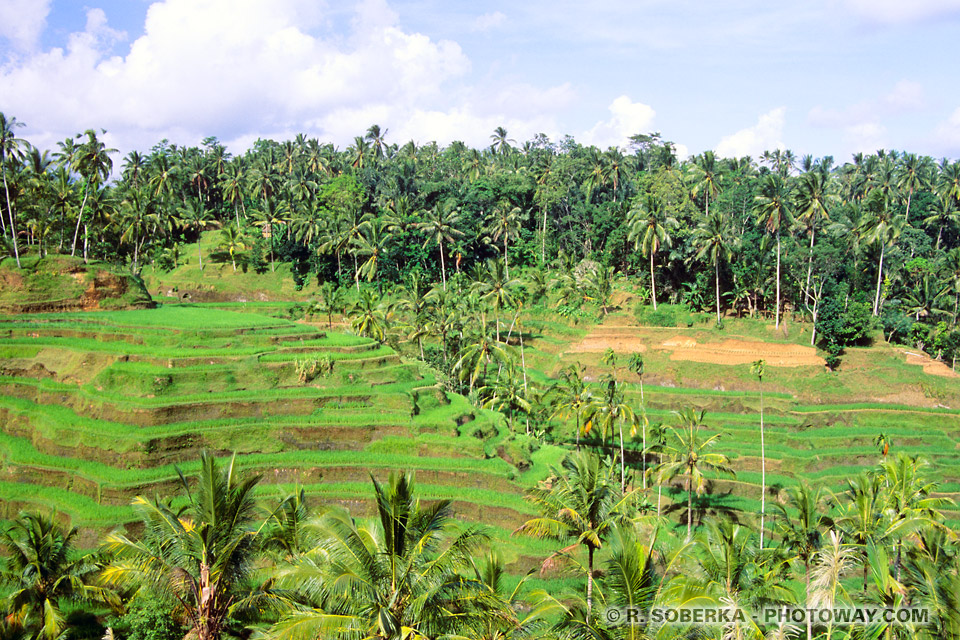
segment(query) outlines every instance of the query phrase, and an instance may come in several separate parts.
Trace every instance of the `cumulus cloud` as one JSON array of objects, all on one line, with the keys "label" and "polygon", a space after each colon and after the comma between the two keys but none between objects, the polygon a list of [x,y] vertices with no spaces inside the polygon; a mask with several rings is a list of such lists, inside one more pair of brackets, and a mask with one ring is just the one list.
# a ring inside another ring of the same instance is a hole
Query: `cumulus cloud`
[{"label": "cumulus cloud", "polygon": [[871,153],[886,146],[885,142],[887,130],[882,124],[875,122],[862,122],[845,127],[843,131],[843,135],[846,146],[855,152]]},{"label": "cumulus cloud", "polygon": [[786,107],[778,107],[760,116],[756,124],[750,127],[742,129],[721,139],[716,148],[716,154],[723,157],[736,158],[747,156],[757,157],[764,151],[778,148],[782,149],[786,147],[781,140],[785,121]]},{"label": "cumulus cloud", "polygon": [[952,114],[946,120],[938,125],[936,129],[937,136],[943,145],[955,151],[960,148],[960,106],[952,112]]},{"label": "cumulus cloud", "polygon": [[651,131],[656,112],[651,106],[638,102],[633,102],[627,95],[622,95],[614,100],[608,107],[612,117],[604,121],[599,122],[590,129],[578,137],[583,143],[603,148],[611,146],[625,146],[630,136],[640,133],[646,133]]},{"label": "cumulus cloud", "polygon": [[487,134],[511,113],[517,134],[553,122],[542,114],[557,103],[568,103],[573,93],[567,84],[543,90],[527,85],[506,85],[484,95],[481,110],[469,107],[472,90],[466,83],[472,64],[457,43],[404,30],[385,0],[365,0],[358,5],[346,32],[312,0],[158,0],[148,8],[143,33],[118,56],[110,53],[125,35],[110,28],[101,9],[88,10],[86,30],[69,35],[65,46],[38,52],[0,68],[0,109],[28,123],[31,142],[49,148],[57,140],[89,127],[107,127],[121,151],[149,147],[164,137],[180,143],[195,144],[209,134],[242,145],[261,137],[285,137],[301,131],[344,146],[375,122],[416,140],[445,142],[464,138],[466,127],[481,127]]},{"label": "cumulus cloud", "polygon": [[960,15],[960,0],[842,0],[845,7],[852,13],[865,21],[884,24],[895,24],[920,21],[954,15]]},{"label": "cumulus cloud", "polygon": [[22,50],[29,50],[33,48],[46,25],[46,18],[49,13],[51,0],[4,0],[0,5],[0,37],[9,40],[15,48]]},{"label": "cumulus cloud", "polygon": [[476,18],[473,22],[472,27],[474,31],[485,32],[501,27],[506,23],[507,19],[506,15],[499,11],[484,14]]},{"label": "cumulus cloud", "polygon": [[916,110],[925,107],[925,99],[923,87],[920,83],[906,80],[901,80],[895,86],[892,91],[882,97],[882,102],[886,107],[899,112]]}]

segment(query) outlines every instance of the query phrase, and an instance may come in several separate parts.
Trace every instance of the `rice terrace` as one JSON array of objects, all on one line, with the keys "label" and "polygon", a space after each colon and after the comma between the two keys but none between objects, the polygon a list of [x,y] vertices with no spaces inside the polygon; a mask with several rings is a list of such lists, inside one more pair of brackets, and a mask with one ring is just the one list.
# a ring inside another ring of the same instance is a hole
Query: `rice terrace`
[{"label": "rice terrace", "polygon": [[[0,640],[553,640],[742,639],[871,640],[960,638],[960,159],[960,110],[909,149],[852,150],[850,139],[889,131],[872,120],[802,144],[835,143],[839,149],[797,154],[778,140],[799,135],[781,107],[697,153],[653,130],[653,109],[624,95],[612,101],[609,118],[577,135],[536,133],[553,103],[576,102],[570,82],[546,91],[503,76],[505,90],[451,90],[450,113],[416,101],[396,83],[444,95],[433,77],[472,73],[459,44],[402,29],[419,4],[394,14],[383,1],[330,10],[289,3],[196,3],[235,16],[237,25],[210,24],[180,0],[157,0],[123,9],[145,25],[132,42],[96,8],[62,50],[49,44],[71,28],[47,1],[39,18],[0,8],[0,53],[0,84],[33,106],[15,114],[6,94],[0,100]],[[97,59],[90,90],[122,112],[147,103],[161,116],[148,129],[105,111],[102,122],[74,126],[65,139],[49,121],[54,110],[83,111],[89,97],[53,94],[40,105],[26,87],[67,59],[77,63],[59,74],[58,87]],[[921,113],[927,104],[918,86],[903,79],[893,93],[830,109],[810,105],[807,121],[825,128],[863,114]],[[196,101],[221,105],[191,126],[193,101],[165,120],[163,66],[178,56],[190,60]],[[204,65],[189,46],[175,55],[150,47],[168,29],[221,43],[230,63]],[[495,11],[449,35],[470,43],[505,38],[515,16]],[[724,111],[720,89],[708,88],[718,113],[676,111],[658,116],[707,122]],[[132,77],[152,86],[121,99],[103,88]],[[397,134],[378,124],[343,132],[382,113],[395,115]],[[265,83],[235,96],[239,69]],[[930,16],[956,15],[940,6],[914,19],[934,32]],[[235,50],[239,41],[263,44],[252,59]],[[543,70],[574,63],[556,50]],[[498,57],[490,78],[521,62]],[[895,32],[872,22],[852,34]],[[375,79],[387,97],[362,97]],[[301,65],[291,77],[273,57]],[[322,75],[367,68],[362,78]],[[667,29],[653,39],[683,41]]]}]

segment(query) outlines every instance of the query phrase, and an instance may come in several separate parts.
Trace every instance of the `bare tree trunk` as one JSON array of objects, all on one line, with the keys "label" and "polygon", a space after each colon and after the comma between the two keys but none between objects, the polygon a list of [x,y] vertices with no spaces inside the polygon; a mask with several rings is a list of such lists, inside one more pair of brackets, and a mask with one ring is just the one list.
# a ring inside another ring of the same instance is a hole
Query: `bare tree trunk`
[{"label": "bare tree trunk", "polygon": [[715,271],[716,293],[716,304],[717,324],[721,325],[720,306],[719,276],[719,259],[715,263]]},{"label": "bare tree trunk", "polygon": [[765,451],[764,428],[763,385],[761,377],[760,386],[760,433],[761,455],[761,511],[760,534],[759,549],[763,549],[765,518],[765,494],[766,490],[765,477]]},{"label": "bare tree trunk", "polygon": [[442,274],[443,290],[446,291],[445,263],[444,258],[444,250],[442,240],[441,238],[439,242],[440,253],[440,257],[442,270]]},{"label": "bare tree trunk", "polygon": [[815,232],[815,225],[811,230],[811,238],[809,250],[808,264],[808,268],[804,292],[804,300],[807,301],[809,297],[809,289],[812,272],[812,262],[814,242]]},{"label": "bare tree trunk", "polygon": [[89,182],[85,180],[84,195],[79,212],[78,213],[78,219],[73,240],[71,253],[71,257],[74,257],[77,244],[78,235],[88,195]]},{"label": "bare tree trunk", "polygon": [[[6,177],[6,173],[0,166],[0,171],[3,171],[3,178],[9,221],[11,241],[13,245],[16,263],[18,268],[21,268],[14,217],[9,191],[8,184]],[[2,216],[0,216],[0,220],[2,220]]]},{"label": "bare tree trunk", "polygon": [[654,253],[651,249],[650,261],[651,283],[651,295],[653,303],[654,310],[657,311],[657,304],[655,283],[654,270]]},{"label": "bare tree trunk", "polygon": [[880,294],[882,279],[882,271],[885,248],[885,244],[881,241],[881,252],[878,271],[878,275],[873,315],[878,316]]},{"label": "bare tree trunk", "polygon": [[779,330],[780,318],[780,283],[781,261],[781,247],[779,231],[778,228],[777,237],[777,273],[776,296],[776,301],[775,328]]}]

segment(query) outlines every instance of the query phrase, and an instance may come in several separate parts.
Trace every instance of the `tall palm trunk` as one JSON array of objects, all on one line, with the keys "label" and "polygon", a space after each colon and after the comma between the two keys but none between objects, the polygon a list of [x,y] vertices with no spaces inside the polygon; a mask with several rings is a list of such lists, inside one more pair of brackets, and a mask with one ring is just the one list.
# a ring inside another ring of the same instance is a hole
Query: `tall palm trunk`
[{"label": "tall palm trunk", "polygon": [[878,270],[878,275],[873,315],[878,316],[880,294],[882,279],[882,271],[885,249],[885,245],[881,239],[881,252]]},{"label": "tall palm trunk", "polygon": [[84,181],[84,194],[78,215],[78,219],[73,240],[71,254],[72,258],[75,254],[79,230],[81,225],[84,210],[88,195],[89,181]]},{"label": "tall palm trunk", "polygon": [[21,268],[19,253],[17,242],[16,229],[12,207],[6,175],[6,171],[0,167],[0,169],[3,173],[3,180],[7,206],[9,221],[11,241],[14,249],[15,259],[18,268]]},{"label": "tall palm trunk", "polygon": [[544,264],[545,262],[545,243],[547,220],[547,209],[545,206],[543,209],[542,242],[541,253],[541,263]]},{"label": "tall palm trunk", "polygon": [[688,477],[687,482],[688,498],[687,529],[687,533],[686,540],[689,541],[692,536],[692,497],[693,493],[692,482],[692,470],[688,469]]},{"label": "tall palm trunk", "polygon": [[778,227],[777,236],[777,273],[776,296],[776,315],[775,328],[779,330],[780,318],[780,283],[781,261],[781,245],[779,231]]},{"label": "tall palm trunk", "polygon": [[445,261],[444,258],[444,250],[442,238],[439,240],[440,256],[442,272],[442,276],[443,290],[446,291]]},{"label": "tall palm trunk", "polygon": [[715,272],[716,294],[716,304],[717,324],[721,325],[720,304],[719,275],[719,258],[715,262]]},{"label": "tall palm trunk", "polygon": [[588,564],[587,587],[587,617],[589,623],[589,618],[592,607],[593,582],[594,564],[594,549],[592,545],[588,545]]},{"label": "tall palm trunk", "polygon": [[654,310],[657,311],[657,302],[655,282],[654,271],[654,253],[651,249],[650,261],[651,283],[651,295],[653,303]]},{"label": "tall palm trunk", "polygon": [[765,518],[765,495],[766,491],[765,476],[765,451],[764,428],[764,412],[762,378],[760,384],[760,433],[761,455],[761,513],[760,534],[759,549],[763,549]]},{"label": "tall palm trunk", "polygon": [[804,303],[809,306],[809,290],[812,273],[812,263],[814,243],[815,233],[815,225],[811,230],[811,236],[808,259],[808,268],[804,292]]},{"label": "tall palm trunk", "polygon": [[508,234],[504,233],[504,261],[506,277],[509,281],[509,273],[508,252],[508,248],[507,235]]},{"label": "tall palm trunk", "polygon": [[621,419],[619,426],[619,438],[620,442],[621,464],[621,492],[625,494],[625,452],[623,434],[623,423]]}]

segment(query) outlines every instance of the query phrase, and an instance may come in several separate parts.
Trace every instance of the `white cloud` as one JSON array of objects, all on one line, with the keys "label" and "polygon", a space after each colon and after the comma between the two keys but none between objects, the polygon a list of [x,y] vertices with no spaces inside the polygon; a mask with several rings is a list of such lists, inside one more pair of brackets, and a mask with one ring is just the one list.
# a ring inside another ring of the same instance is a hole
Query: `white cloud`
[{"label": "white cloud", "polygon": [[883,104],[895,111],[910,111],[920,109],[925,106],[925,99],[923,87],[920,83],[906,80],[901,80],[895,86],[892,91],[885,95],[882,99]]},{"label": "white cloud", "polygon": [[569,84],[542,90],[526,84],[508,84],[485,93],[464,85],[472,65],[457,43],[403,30],[384,0],[367,0],[359,5],[346,33],[328,31],[333,20],[319,13],[313,0],[160,0],[149,6],[143,32],[121,55],[111,56],[111,47],[125,35],[109,28],[102,10],[89,9],[86,30],[70,35],[65,47],[39,52],[0,69],[0,109],[30,125],[24,133],[33,143],[51,148],[55,141],[89,127],[107,127],[120,151],[148,148],[164,137],[181,144],[195,144],[208,134],[246,145],[258,137],[287,136],[301,131],[344,146],[374,123],[390,128],[392,141],[402,137],[445,143],[477,131],[484,142],[494,126],[507,125],[514,137],[557,128],[550,114],[573,99]]},{"label": "white cloud", "polygon": [[862,122],[845,127],[843,131],[843,136],[847,146],[854,152],[858,152],[871,153],[886,146],[885,142],[887,130],[882,124],[875,122]]},{"label": "white cloud", "polygon": [[760,116],[757,122],[754,126],[743,129],[721,139],[716,148],[716,154],[722,157],[737,158],[748,156],[758,157],[764,151],[778,148],[782,149],[786,147],[781,140],[785,121],[786,107],[778,107]]},{"label": "white cloud", "polygon": [[3,0],[0,4],[0,38],[6,38],[17,48],[21,50],[29,50],[33,48],[46,25],[46,18],[50,9],[51,0]]},{"label": "white cloud", "polygon": [[507,16],[499,11],[484,14],[476,18],[473,22],[472,27],[474,31],[485,32],[501,27],[506,24]]},{"label": "white cloud", "polygon": [[888,24],[895,24],[927,20],[951,15],[960,14],[960,0],[842,0],[847,9],[857,16],[869,22]]},{"label": "white cloud", "polygon": [[625,146],[630,136],[640,133],[647,133],[651,131],[656,112],[651,106],[638,102],[632,102],[628,96],[622,95],[614,100],[608,108],[611,113],[611,118],[600,122],[577,138],[585,144],[597,146],[602,149],[612,146]]},{"label": "white cloud", "polygon": [[946,145],[955,149],[960,147],[960,106],[951,113],[947,120],[939,124],[936,129],[936,133],[941,142]]}]

